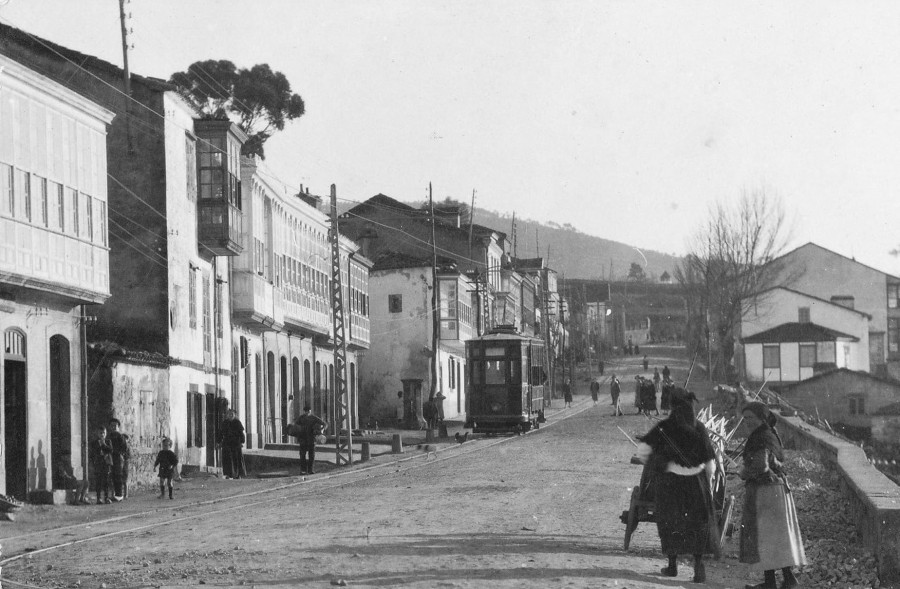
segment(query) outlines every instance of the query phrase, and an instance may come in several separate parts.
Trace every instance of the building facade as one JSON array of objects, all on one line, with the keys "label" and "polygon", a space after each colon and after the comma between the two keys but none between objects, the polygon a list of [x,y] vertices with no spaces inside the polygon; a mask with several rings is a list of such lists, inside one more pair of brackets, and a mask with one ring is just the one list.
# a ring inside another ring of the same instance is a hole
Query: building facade
[{"label": "building facade", "polygon": [[831,368],[844,368],[856,371],[869,371],[869,330],[871,317],[866,313],[826,300],[783,287],[771,289],[757,296],[754,304],[743,316],[739,326],[739,336],[735,356],[747,381],[792,382],[810,378],[816,372]]},{"label": "building facade", "polygon": [[886,273],[813,243],[806,243],[772,262],[779,265],[788,288],[843,305],[863,312],[870,316],[868,327],[868,350],[870,371],[874,374],[900,379],[900,278]]},{"label": "building facade", "polygon": [[[248,449],[290,442],[284,427],[295,420],[307,404],[331,424],[336,420],[334,396],[336,391],[331,293],[331,248],[329,240],[330,219],[319,209],[320,198],[307,193],[292,195],[255,159],[243,158],[241,175],[246,217],[241,241],[249,247],[234,260],[231,270],[234,326],[232,345],[236,370],[233,376],[231,403],[246,426]],[[340,262],[347,350],[347,385],[352,426],[358,427],[359,356],[369,348],[369,262],[350,239],[340,237]]]},{"label": "building facade", "polygon": [[23,500],[60,486],[53,475],[69,463],[78,477],[85,475],[86,409],[83,365],[85,306],[102,303],[110,297],[107,219],[107,129],[115,114],[0,52],[0,331],[3,335],[0,418],[3,428],[0,492]]}]

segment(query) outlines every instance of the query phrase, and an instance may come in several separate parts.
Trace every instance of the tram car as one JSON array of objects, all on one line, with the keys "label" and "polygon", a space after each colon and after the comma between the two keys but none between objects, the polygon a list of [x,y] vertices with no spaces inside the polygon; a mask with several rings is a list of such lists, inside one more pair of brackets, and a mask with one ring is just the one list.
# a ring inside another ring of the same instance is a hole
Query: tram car
[{"label": "tram car", "polygon": [[546,370],[544,341],[536,338],[519,334],[512,326],[501,326],[489,333],[466,342],[466,351],[468,378],[468,401],[466,427],[472,428],[474,433],[522,433],[538,426],[544,419]]}]

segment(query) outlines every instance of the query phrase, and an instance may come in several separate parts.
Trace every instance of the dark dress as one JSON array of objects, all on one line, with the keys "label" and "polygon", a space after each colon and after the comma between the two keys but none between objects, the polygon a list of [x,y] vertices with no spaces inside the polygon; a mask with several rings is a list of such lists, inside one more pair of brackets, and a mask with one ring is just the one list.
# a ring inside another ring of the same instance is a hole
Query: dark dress
[{"label": "dark dress", "polygon": [[130,457],[130,451],[128,443],[128,436],[116,431],[111,431],[107,437],[112,449],[112,464],[111,473],[115,496],[122,496],[124,489],[128,479],[128,464]]},{"label": "dark dress", "polygon": [[695,469],[716,457],[706,429],[701,423],[695,420],[693,424],[687,424],[674,413],[657,425],[641,439],[653,449],[648,468],[655,469],[654,484],[657,527],[661,542],[662,552],[667,555],[691,554],[718,554],[717,518],[707,475],[702,469],[698,474],[678,474],[669,470]]},{"label": "dark dress", "polygon": [[245,441],[244,427],[238,418],[224,419],[220,428],[219,441],[222,451],[222,462],[223,476],[231,478],[242,478],[246,476],[245,466],[242,451],[242,447]]},{"label": "dark dress", "polygon": [[674,384],[670,383],[664,382],[661,388],[660,410],[661,409],[668,412],[671,408],[671,398],[672,392],[675,388]]}]

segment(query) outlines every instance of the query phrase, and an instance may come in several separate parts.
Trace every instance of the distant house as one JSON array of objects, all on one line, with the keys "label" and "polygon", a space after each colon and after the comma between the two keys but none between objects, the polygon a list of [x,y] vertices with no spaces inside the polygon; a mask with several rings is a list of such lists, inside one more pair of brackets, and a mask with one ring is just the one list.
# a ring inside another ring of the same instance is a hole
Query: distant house
[{"label": "distant house", "polygon": [[665,284],[672,284],[673,281],[671,275],[666,271],[665,270],[659,278],[659,282]]},{"label": "distant house", "polygon": [[782,266],[783,276],[790,276],[788,288],[864,312],[869,315],[867,346],[871,373],[900,379],[900,278],[886,273],[813,243],[807,243],[784,255],[773,262]]},{"label": "distant house", "polygon": [[876,421],[881,428],[884,420],[877,417],[891,407],[894,411],[900,402],[900,382],[882,378],[863,372],[839,368],[818,374],[801,382],[779,386],[780,393],[788,403],[811,415],[816,415],[827,420],[833,426],[842,425],[854,428],[871,429]]},{"label": "distant house", "polygon": [[800,381],[812,377],[818,368],[843,368],[869,372],[868,340],[870,315],[833,302],[780,286],[758,295],[752,308],[742,316],[735,355],[745,379],[750,381],[789,382]]}]

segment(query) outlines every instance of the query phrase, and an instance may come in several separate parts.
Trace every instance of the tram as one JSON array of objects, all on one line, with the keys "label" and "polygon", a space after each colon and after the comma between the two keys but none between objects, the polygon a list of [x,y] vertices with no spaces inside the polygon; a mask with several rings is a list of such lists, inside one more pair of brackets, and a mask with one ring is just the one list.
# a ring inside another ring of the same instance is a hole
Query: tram
[{"label": "tram", "polygon": [[521,433],[537,427],[543,420],[544,396],[546,379],[544,342],[536,338],[519,334],[512,326],[500,326],[489,333],[466,342],[466,352],[468,376],[468,401],[466,427],[472,428],[474,433]]}]

